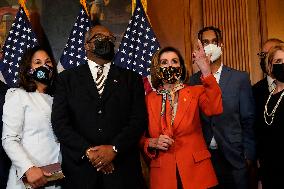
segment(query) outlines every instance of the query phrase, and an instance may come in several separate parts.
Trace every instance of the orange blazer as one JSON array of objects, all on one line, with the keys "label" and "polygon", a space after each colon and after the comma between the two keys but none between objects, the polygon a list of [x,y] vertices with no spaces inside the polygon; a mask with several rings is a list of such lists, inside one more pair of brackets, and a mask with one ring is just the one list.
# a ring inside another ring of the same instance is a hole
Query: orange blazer
[{"label": "orange blazer", "polygon": [[[222,106],[221,91],[213,75],[210,75],[205,78],[202,78],[203,85],[187,86],[179,91],[177,112],[173,124],[173,134],[174,144],[170,147],[168,151],[149,151],[148,146],[148,138],[157,138],[161,134],[161,128],[160,124],[161,116],[160,117],[161,110],[162,96],[157,94],[155,91],[146,96],[146,100],[149,119],[148,134],[143,136],[140,141],[140,145],[143,149],[145,154],[150,160],[150,189],[176,189],[177,187],[176,170],[178,169],[184,189],[206,189],[214,186],[218,184],[216,176],[210,159],[211,155],[207,148],[202,132],[199,114],[200,108],[207,116],[221,114],[223,109]],[[166,115],[170,116],[169,104],[168,106],[167,104]]]}]

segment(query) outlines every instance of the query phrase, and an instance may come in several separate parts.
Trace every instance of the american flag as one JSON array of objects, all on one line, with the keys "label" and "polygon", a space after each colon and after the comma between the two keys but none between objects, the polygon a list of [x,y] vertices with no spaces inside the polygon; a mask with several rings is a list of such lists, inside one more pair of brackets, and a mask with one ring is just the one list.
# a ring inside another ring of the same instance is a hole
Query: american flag
[{"label": "american flag", "polygon": [[34,32],[33,33],[31,25],[23,8],[20,6],[19,10],[12,25],[4,45],[3,50],[4,55],[2,60],[0,62],[0,69],[7,84],[12,87],[16,87],[18,83],[18,79],[19,65],[22,58],[23,53],[28,49],[38,45],[38,42]]},{"label": "american flag", "polygon": [[87,58],[86,57],[85,49],[84,48],[84,44],[85,32],[89,30],[90,22],[88,16],[85,11],[85,9],[81,5],[81,10],[71,31],[67,44],[66,44],[60,59],[60,62],[64,69],[67,69],[78,66],[78,65],[86,63]]},{"label": "american flag", "polygon": [[[114,62],[117,65],[124,68],[132,70],[138,73],[144,77],[147,77],[150,73],[150,68],[151,60],[153,55],[160,47],[159,43],[152,29],[144,10],[141,1],[137,0],[136,7],[130,20],[125,33],[121,42],[117,53],[116,54]],[[144,86],[147,85],[144,81]]]}]

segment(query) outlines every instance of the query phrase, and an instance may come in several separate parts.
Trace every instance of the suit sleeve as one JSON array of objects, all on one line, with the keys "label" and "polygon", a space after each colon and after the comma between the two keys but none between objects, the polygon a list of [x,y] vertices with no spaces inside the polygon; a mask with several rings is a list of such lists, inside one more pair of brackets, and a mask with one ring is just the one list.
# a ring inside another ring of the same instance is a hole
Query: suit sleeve
[{"label": "suit sleeve", "polygon": [[139,140],[143,134],[147,126],[147,114],[145,100],[145,95],[142,78],[139,76],[135,74],[129,81],[130,85],[132,86],[130,90],[132,94],[131,109],[129,117],[129,121],[128,124],[123,127],[121,131],[112,141],[112,145],[116,146],[116,149],[117,147],[119,153],[127,153],[128,150],[134,147],[138,147],[139,143]]},{"label": "suit sleeve", "polygon": [[200,108],[201,106],[201,110],[206,114],[204,115],[211,116],[220,114],[223,112],[222,99],[221,94],[221,90],[213,75],[212,74],[204,78],[202,76],[201,80],[203,84],[204,90],[202,94],[200,96],[199,103]]},{"label": "suit sleeve", "polygon": [[246,73],[241,82],[240,89],[240,119],[243,130],[243,144],[246,158],[250,160],[254,160],[256,155],[256,149],[255,151],[256,146],[255,141],[254,128],[253,128],[255,116],[254,101],[253,96],[252,89],[248,75]]},{"label": "suit sleeve", "polygon": [[64,77],[65,75],[60,74],[56,82],[56,90],[53,103],[51,116],[53,129],[55,134],[60,142],[64,147],[65,153],[75,161],[77,162],[80,161],[85,154],[86,149],[92,146],[81,136],[73,129],[70,115],[71,116],[68,103],[67,93],[66,86],[67,88],[67,83]]},{"label": "suit sleeve", "polygon": [[20,96],[20,91],[13,89],[9,89],[6,95],[5,103],[3,109],[3,118],[2,116],[3,123],[2,144],[4,149],[16,168],[17,172],[18,180],[22,177],[29,168],[34,166],[34,164],[27,153],[23,148],[21,144],[20,144],[23,136],[23,132],[25,116],[25,109],[21,102],[22,100]]}]

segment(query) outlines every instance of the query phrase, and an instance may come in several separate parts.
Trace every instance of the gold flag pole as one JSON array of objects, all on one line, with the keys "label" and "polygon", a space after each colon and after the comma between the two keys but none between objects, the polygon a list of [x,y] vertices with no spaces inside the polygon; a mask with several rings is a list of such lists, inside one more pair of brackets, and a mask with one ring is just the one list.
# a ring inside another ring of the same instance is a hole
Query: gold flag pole
[{"label": "gold flag pole", "polygon": [[26,1],[28,0],[18,0],[18,2],[25,12],[26,15],[29,21],[30,21],[30,17],[29,12],[26,6]]},{"label": "gold flag pole", "polygon": [[89,13],[86,5],[86,0],[80,0],[81,5],[82,5],[85,10],[86,13],[89,17]]}]

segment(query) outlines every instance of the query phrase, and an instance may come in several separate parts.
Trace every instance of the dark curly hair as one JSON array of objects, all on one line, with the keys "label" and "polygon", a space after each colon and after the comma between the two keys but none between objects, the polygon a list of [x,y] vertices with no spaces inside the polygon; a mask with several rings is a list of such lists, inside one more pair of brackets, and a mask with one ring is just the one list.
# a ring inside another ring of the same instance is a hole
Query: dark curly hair
[{"label": "dark curly hair", "polygon": [[45,92],[46,93],[50,95],[53,95],[54,91],[54,85],[53,87],[54,82],[53,82],[57,76],[57,67],[56,63],[54,59],[51,55],[53,53],[51,53],[46,49],[40,46],[35,46],[35,47],[28,49],[24,54],[20,63],[19,72],[19,81],[18,86],[22,88],[28,92],[32,92],[36,91],[37,87],[36,84],[29,74],[29,72],[31,68],[32,58],[37,51],[44,51],[47,53],[51,60],[53,66],[52,70],[53,72],[50,84],[46,89]]},{"label": "dark curly hair", "polygon": [[220,29],[216,27],[212,26],[208,26],[203,28],[198,32],[198,38],[201,42],[202,41],[203,33],[207,31],[213,31],[215,34],[217,38],[218,43],[222,41],[222,33]]},{"label": "dark curly hair", "polygon": [[182,83],[183,81],[184,83],[187,73],[185,65],[184,60],[180,52],[176,48],[172,47],[164,47],[157,51],[152,58],[151,64],[150,67],[151,82],[154,89],[158,89],[163,84],[162,81],[159,76],[160,62],[160,58],[163,53],[168,52],[172,52],[176,53],[179,59],[182,70],[182,74],[180,79]]}]

